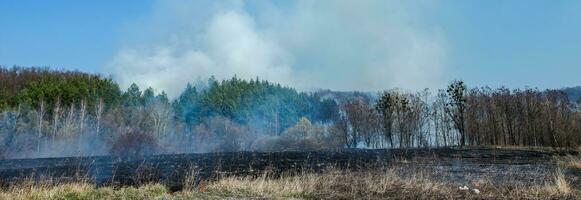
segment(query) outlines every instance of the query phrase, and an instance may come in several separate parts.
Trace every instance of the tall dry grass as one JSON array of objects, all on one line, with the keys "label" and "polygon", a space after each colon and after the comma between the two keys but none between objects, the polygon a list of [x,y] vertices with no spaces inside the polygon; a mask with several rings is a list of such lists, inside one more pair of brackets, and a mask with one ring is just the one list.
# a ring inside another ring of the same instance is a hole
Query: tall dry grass
[{"label": "tall dry grass", "polygon": [[576,156],[568,155],[570,156],[566,156],[558,158],[557,159],[559,163],[562,167],[573,169],[581,169],[581,158],[580,156]]},{"label": "tall dry grass", "polygon": [[[48,182],[42,184],[31,182],[16,185],[0,190],[0,199],[106,199],[204,199],[243,198],[262,199],[577,199],[581,198],[580,192],[569,185],[563,172],[559,170],[554,173],[554,180],[548,180],[544,183],[532,186],[526,186],[518,184],[496,185],[489,180],[481,179],[476,179],[467,185],[471,190],[460,190],[461,184],[450,182],[436,181],[435,176],[439,175],[425,172],[420,172],[402,175],[394,168],[361,172],[333,169],[329,169],[321,173],[306,172],[278,175],[269,172],[265,172],[257,176],[225,176],[213,181],[200,181],[195,170],[188,174],[184,182],[185,186],[183,191],[170,193],[163,184],[148,184],[137,187],[124,187],[120,188],[106,187],[97,187],[87,182],[56,184]],[[478,189],[480,193],[474,193],[471,189]]]},{"label": "tall dry grass", "polygon": [[[563,173],[559,170],[555,175],[555,180],[548,180],[543,184],[528,186],[517,183],[505,185],[495,185],[489,180],[476,179],[469,185],[470,191],[459,190],[460,184],[440,181],[435,181],[434,174],[420,172],[406,175],[399,175],[394,168],[381,171],[356,172],[331,169],[321,173],[303,173],[291,175],[276,176],[266,173],[256,177],[222,177],[216,181],[198,186],[195,191],[186,191],[187,194],[202,193],[213,197],[222,196],[248,198],[286,199],[290,198],[301,199],[443,199],[575,199],[581,197],[578,191],[574,191],[568,184]],[[472,189],[479,189],[479,194],[475,193]]]},{"label": "tall dry grass", "polygon": [[104,199],[125,199],[129,200],[134,199],[154,199],[167,197],[168,195],[167,189],[162,184],[155,184],[145,185],[138,187],[125,187],[121,188],[103,187],[98,188],[91,184],[85,183],[68,183],[66,184],[47,186],[37,185],[30,187],[12,187],[8,189],[4,189],[0,194],[0,199],[15,200],[52,200],[75,199],[81,200]]},{"label": "tall dry grass", "polygon": [[558,191],[563,194],[570,194],[572,190],[564,174],[560,168],[559,167],[555,173],[554,178],[555,182],[555,186]]}]

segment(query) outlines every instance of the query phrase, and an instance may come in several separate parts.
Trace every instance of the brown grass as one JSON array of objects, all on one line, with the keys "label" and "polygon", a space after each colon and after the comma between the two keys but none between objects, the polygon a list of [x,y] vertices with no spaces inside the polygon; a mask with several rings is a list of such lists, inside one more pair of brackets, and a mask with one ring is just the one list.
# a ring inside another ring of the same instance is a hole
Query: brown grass
[{"label": "brown grass", "polygon": [[558,166],[563,168],[566,169],[574,169],[576,170],[581,169],[581,156],[577,156],[569,155],[567,156],[563,156],[555,157],[555,159],[557,162]]},{"label": "brown grass", "polygon": [[379,172],[365,172],[361,173],[335,170],[330,170],[321,174],[309,173],[305,173],[294,175],[284,176],[280,178],[272,178],[266,173],[259,177],[227,177],[219,180],[206,186],[206,191],[210,193],[221,194],[228,194],[233,196],[242,197],[281,198],[299,198],[350,199],[390,197],[420,198],[424,194],[428,194],[433,197],[445,197],[454,192],[443,184],[431,181],[421,175],[410,177],[404,179],[396,175],[394,170],[390,170]]},{"label": "brown grass", "polygon": [[572,169],[581,169],[581,157],[577,156],[565,156],[558,159],[561,166]]},{"label": "brown grass", "polygon": [[558,169],[555,174],[555,185],[558,191],[563,194],[570,194],[572,190],[562,171],[559,169]]},{"label": "brown grass", "polygon": [[138,187],[126,187],[120,188],[102,187],[98,188],[84,182],[55,185],[51,184],[36,184],[32,183],[16,185],[0,192],[0,199],[129,199],[221,199],[226,198],[243,199],[248,198],[257,199],[580,199],[580,192],[570,187],[564,175],[560,170],[555,173],[555,178],[534,186],[523,186],[518,184],[506,185],[494,185],[489,180],[477,179],[467,186],[471,189],[476,188],[480,190],[480,194],[459,190],[460,184],[455,183],[435,181],[433,174],[420,172],[406,175],[399,175],[396,169],[392,169],[358,172],[330,169],[322,173],[314,173],[308,172],[278,176],[266,172],[258,176],[237,176],[223,177],[211,182],[196,182],[196,172],[192,172],[184,183],[193,185],[186,185],[185,190],[171,194],[162,184],[149,184]]},{"label": "brown grass", "polygon": [[461,191],[458,184],[434,181],[432,175],[425,173],[420,173],[404,176],[398,175],[394,169],[389,169],[384,171],[366,172],[354,172],[334,170],[330,170],[321,174],[306,173],[278,178],[271,177],[267,174],[257,177],[226,177],[204,186],[204,193],[213,196],[225,196],[241,198],[252,198],[285,199],[291,198],[304,199],[573,199],[581,197],[570,188],[562,173],[556,173],[555,182],[549,181],[541,185],[533,186],[523,186],[518,184],[505,186],[497,186],[492,184],[487,180],[474,180],[472,184],[468,185],[470,189],[477,189],[481,191],[479,195],[469,191]]},{"label": "brown grass", "polygon": [[97,188],[91,184],[83,183],[69,183],[53,186],[44,186],[38,185],[31,187],[14,187],[5,190],[0,193],[0,199],[28,200],[75,199],[154,199],[169,196],[164,185],[158,184],[144,185],[137,188],[133,187],[125,187],[116,189],[109,187],[105,187]]}]

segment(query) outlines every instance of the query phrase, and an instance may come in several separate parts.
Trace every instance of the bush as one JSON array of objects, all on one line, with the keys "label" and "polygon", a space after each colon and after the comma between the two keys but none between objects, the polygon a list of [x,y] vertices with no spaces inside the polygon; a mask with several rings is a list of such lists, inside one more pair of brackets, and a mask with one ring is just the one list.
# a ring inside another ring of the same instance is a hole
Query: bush
[{"label": "bush", "polygon": [[130,132],[125,134],[121,134],[116,140],[114,140],[110,150],[111,155],[116,156],[128,158],[134,158],[153,154],[158,151],[158,147],[157,138],[152,135],[153,134],[134,132]]}]

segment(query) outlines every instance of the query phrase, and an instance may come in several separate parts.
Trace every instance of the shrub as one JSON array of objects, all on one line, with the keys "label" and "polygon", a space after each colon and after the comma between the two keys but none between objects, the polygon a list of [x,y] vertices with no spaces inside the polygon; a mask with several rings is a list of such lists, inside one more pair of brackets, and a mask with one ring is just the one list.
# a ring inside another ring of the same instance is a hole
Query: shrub
[{"label": "shrub", "polygon": [[116,156],[128,158],[133,158],[154,154],[158,150],[158,146],[157,139],[152,134],[136,132],[130,132],[125,134],[121,134],[116,140],[114,140],[110,150],[111,155]]}]

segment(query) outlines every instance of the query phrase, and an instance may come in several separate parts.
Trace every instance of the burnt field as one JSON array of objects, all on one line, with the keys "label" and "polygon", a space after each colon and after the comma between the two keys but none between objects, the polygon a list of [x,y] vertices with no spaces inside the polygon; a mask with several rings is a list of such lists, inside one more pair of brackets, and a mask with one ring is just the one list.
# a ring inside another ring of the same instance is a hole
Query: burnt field
[{"label": "burnt field", "polygon": [[[238,175],[250,176],[259,175],[267,171],[272,174],[280,174],[307,171],[316,173],[330,168],[357,171],[388,168],[397,168],[397,173],[404,174],[430,173],[434,179],[461,184],[468,183],[472,180],[485,178],[493,182],[501,184],[507,182],[528,185],[539,184],[552,177],[554,172],[558,167],[555,157],[566,155],[578,155],[577,151],[563,152],[510,149],[476,148],[441,148],[437,149],[420,149],[364,150],[360,149],[342,150],[282,152],[240,152],[160,155],[131,159],[104,156],[98,157],[78,157],[0,160],[0,180],[5,187],[23,180],[48,180],[59,183],[76,181],[82,178],[97,185],[138,185],[150,182],[163,183],[173,190],[181,189],[187,175],[195,174],[196,181],[209,180],[219,177]],[[580,186],[581,173],[578,169],[564,169],[574,188]]]}]

